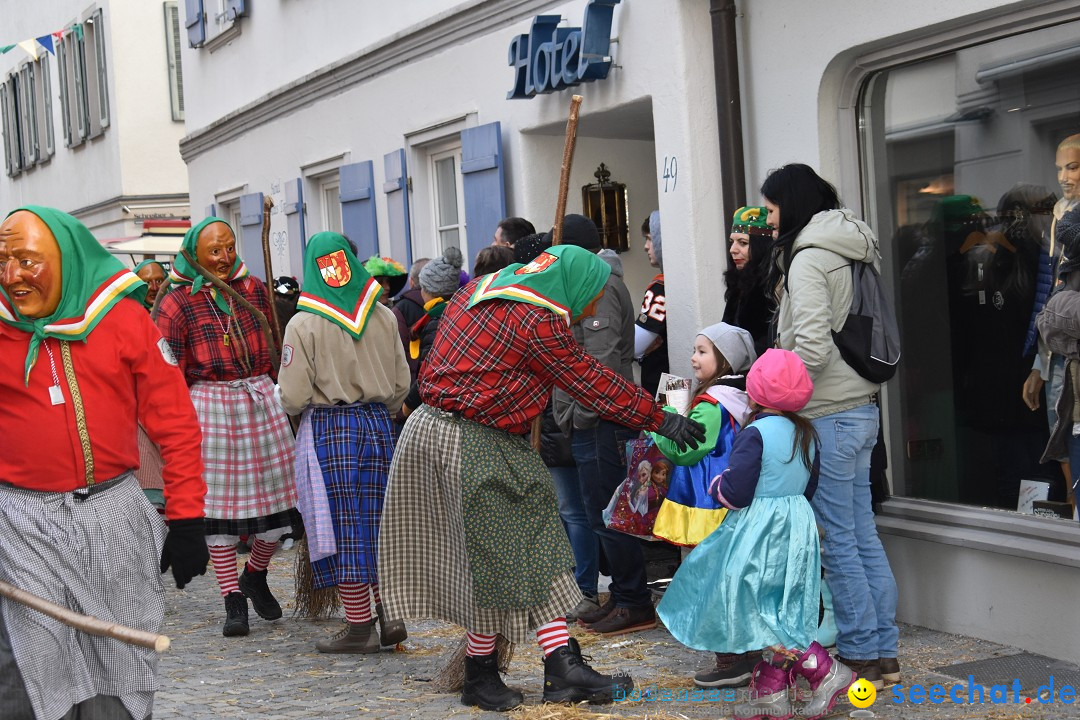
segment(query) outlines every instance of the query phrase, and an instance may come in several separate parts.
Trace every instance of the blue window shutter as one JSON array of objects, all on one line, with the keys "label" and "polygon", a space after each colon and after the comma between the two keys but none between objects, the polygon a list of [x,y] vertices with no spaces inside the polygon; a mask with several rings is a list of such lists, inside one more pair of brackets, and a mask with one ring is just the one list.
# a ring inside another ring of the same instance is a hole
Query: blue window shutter
[{"label": "blue window shutter", "polygon": [[290,266],[292,274],[303,284],[304,255],[306,242],[302,178],[285,182],[285,196],[284,213],[287,219],[288,241],[288,253]]},{"label": "blue window shutter", "polygon": [[189,43],[192,48],[200,47],[206,41],[206,22],[203,5],[203,0],[185,0],[185,25],[187,29]]},{"label": "blue window shutter", "polygon": [[506,217],[506,205],[503,161],[501,143],[501,127],[499,121],[464,130],[461,134],[463,190],[465,203],[465,215],[468,244],[467,269],[473,267],[477,253],[488,244],[499,222]]},{"label": "blue window shutter", "polygon": [[341,166],[339,170],[340,194],[343,234],[357,245],[357,258],[363,261],[378,253],[378,228],[374,192],[373,161],[363,162]]},{"label": "blue window shutter", "polygon": [[205,211],[206,217],[217,217],[217,208],[216,204],[211,204],[206,207]]},{"label": "blue window shutter", "polygon": [[228,20],[233,20],[244,15],[246,10],[245,0],[227,0],[226,7],[226,15]]},{"label": "blue window shutter", "polygon": [[383,188],[387,201],[390,241],[390,256],[410,268],[412,261],[410,220],[409,215],[405,153],[403,148],[384,155],[384,166],[386,181]]},{"label": "blue window shutter", "polygon": [[250,272],[261,280],[265,281],[265,258],[262,245],[263,201],[263,193],[259,192],[241,196],[240,201],[241,226],[238,241],[238,254],[247,266]]}]

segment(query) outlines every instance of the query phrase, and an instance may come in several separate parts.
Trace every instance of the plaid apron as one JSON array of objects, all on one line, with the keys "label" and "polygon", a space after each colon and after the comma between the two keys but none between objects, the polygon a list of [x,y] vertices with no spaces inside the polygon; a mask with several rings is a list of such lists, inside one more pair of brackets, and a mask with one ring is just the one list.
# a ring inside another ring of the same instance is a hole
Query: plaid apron
[{"label": "plaid apron", "polygon": [[378,537],[387,479],[393,454],[392,423],[386,407],[382,403],[358,404],[334,407],[313,407],[311,417],[312,432],[333,524],[336,553],[312,563],[314,587],[319,589],[345,583],[377,583]]},{"label": "plaid apron", "polygon": [[137,427],[137,432],[140,467],[134,471],[135,477],[149,500],[157,507],[164,507],[164,497],[163,493],[164,485],[162,474],[164,463],[158,447],[149,437],[140,423]]},{"label": "plaid apron", "polygon": [[273,383],[267,375],[226,382],[199,381],[191,387],[191,398],[199,418],[203,437],[202,450],[207,488],[205,507],[208,534],[247,534],[289,525],[289,510],[295,506],[297,497],[294,479],[294,438],[286,416],[273,394]]},{"label": "plaid apron", "polygon": [[[388,617],[440,619],[482,634],[500,633],[515,643],[532,641],[538,626],[562,616],[582,598],[570,569],[572,557],[564,530],[560,536],[547,531],[548,518],[559,523],[550,477],[545,475],[546,496],[539,486],[520,488],[517,494],[485,485],[478,479],[491,477],[499,460],[506,476],[522,479],[522,468],[509,468],[505,459],[520,456],[517,446],[525,441],[423,405],[408,418],[393,457],[379,537],[379,567],[382,598]],[[477,516],[496,505],[506,511],[500,515]],[[478,472],[463,472],[463,463],[485,468]],[[504,606],[504,601],[517,598],[518,605]],[[543,467],[537,456],[534,464]]]},{"label": "plaid apron", "polygon": [[[159,632],[163,624],[165,595],[158,564],[166,527],[130,474],[88,490],[60,493],[35,491],[0,485],[0,579],[76,612],[150,632]],[[152,710],[158,659],[155,651],[85,634],[6,598],[0,604],[12,655],[20,673],[4,672],[0,685],[18,682],[19,673],[37,718],[61,718],[72,706],[97,695],[118,696],[133,718],[146,718]],[[0,657],[0,667],[9,667],[11,657]],[[0,696],[12,697],[11,688],[3,688]]]}]

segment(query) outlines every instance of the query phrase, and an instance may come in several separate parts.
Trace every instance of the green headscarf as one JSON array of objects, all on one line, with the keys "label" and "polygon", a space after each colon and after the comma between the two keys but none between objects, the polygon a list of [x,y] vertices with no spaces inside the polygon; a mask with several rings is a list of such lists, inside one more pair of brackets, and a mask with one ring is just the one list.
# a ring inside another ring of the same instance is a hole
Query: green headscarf
[{"label": "green headscarf", "polygon": [[334,232],[321,232],[311,237],[307,242],[304,261],[304,284],[297,303],[297,311],[305,311],[322,316],[343,328],[356,339],[360,338],[382,291],[381,285],[369,275],[351,250],[345,237]]},{"label": "green headscarf", "polygon": [[[187,284],[191,286],[190,294],[194,295],[207,282],[185,258],[182,253],[177,255],[169,275],[172,285],[183,285]],[[231,226],[223,219],[216,217],[209,217],[187,231],[181,246],[181,250],[187,250],[192,258],[197,258],[197,245],[198,237],[204,228],[213,223],[222,223],[232,231]],[[230,282],[249,275],[248,269],[237,254],[233,267],[226,282]],[[233,314],[226,299],[220,295],[216,289],[211,287],[212,297],[218,309],[228,315]]]},{"label": "green headscarf", "polygon": [[[151,265],[158,265],[161,269],[167,280],[168,274],[163,264],[153,259],[149,259],[141,262],[133,268],[132,272],[138,276],[139,271]],[[148,308],[152,307],[152,303],[149,303],[144,297],[143,304]]]},{"label": "green headscarf", "polygon": [[561,315],[569,322],[578,316],[601,292],[611,272],[610,266],[595,254],[581,247],[570,245],[560,245],[549,248],[526,265],[514,263],[497,273],[486,276],[479,283],[469,301],[470,308],[483,301],[496,298],[513,300],[547,308]]},{"label": "green headscarf", "polygon": [[45,223],[58,243],[61,255],[61,295],[59,304],[52,314],[43,318],[27,318],[21,315],[5,292],[0,287],[0,321],[32,334],[25,363],[25,382],[28,386],[30,372],[36,362],[41,342],[48,337],[68,341],[85,339],[110,309],[122,298],[133,294],[136,299],[144,301],[147,285],[106,250],[80,221],[68,214],[52,208],[29,205],[15,209],[7,216],[20,211],[31,212]]}]

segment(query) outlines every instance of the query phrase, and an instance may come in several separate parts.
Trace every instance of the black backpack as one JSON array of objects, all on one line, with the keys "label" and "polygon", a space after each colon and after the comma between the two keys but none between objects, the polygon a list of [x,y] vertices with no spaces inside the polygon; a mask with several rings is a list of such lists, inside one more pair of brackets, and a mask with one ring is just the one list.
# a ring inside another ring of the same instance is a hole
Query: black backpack
[{"label": "black backpack", "polygon": [[874,383],[883,383],[893,377],[901,354],[899,331],[895,315],[887,298],[878,273],[871,263],[855,261],[851,263],[853,291],[851,309],[841,330],[832,332],[833,339],[843,358],[859,375]]}]

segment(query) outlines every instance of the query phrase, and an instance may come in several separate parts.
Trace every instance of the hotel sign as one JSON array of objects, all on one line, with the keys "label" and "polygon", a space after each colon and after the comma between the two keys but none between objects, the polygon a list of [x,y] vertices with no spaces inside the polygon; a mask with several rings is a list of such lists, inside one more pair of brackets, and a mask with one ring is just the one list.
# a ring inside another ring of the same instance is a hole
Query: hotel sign
[{"label": "hotel sign", "polygon": [[507,95],[507,99],[527,99],[539,94],[556,92],[581,83],[606,78],[611,67],[610,42],[613,8],[622,0],[589,0],[581,27],[560,27],[561,15],[540,15],[535,18],[529,33],[517,36],[510,43],[508,63],[515,71],[514,87]]}]

